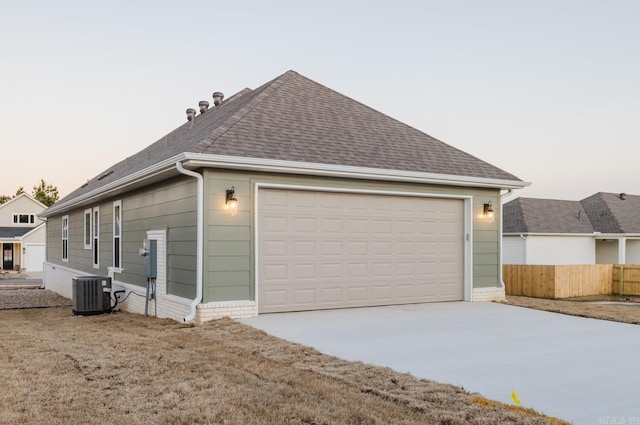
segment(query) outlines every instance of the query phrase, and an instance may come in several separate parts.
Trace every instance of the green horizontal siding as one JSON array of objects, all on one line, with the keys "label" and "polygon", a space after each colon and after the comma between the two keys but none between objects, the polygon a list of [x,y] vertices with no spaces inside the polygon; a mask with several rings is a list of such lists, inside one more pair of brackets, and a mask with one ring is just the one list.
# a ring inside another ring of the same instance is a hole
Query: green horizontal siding
[{"label": "green horizontal siding", "polygon": [[[147,231],[156,230],[167,230],[167,290],[169,294],[190,298],[195,297],[196,287],[196,259],[197,217],[196,210],[197,204],[196,179],[180,176],[94,204],[70,211],[69,262],[61,262],[61,215],[48,218],[47,228],[48,261],[92,274],[107,275],[107,267],[113,266],[113,201],[122,200],[122,263],[124,271],[116,276],[117,280],[136,285],[145,286],[144,263],[138,252],[142,245],[142,240],[147,238]],[[100,269],[95,269],[92,265],[92,250],[84,248],[84,209],[100,206]]]},{"label": "green horizontal siding", "polygon": [[[500,218],[499,193],[497,189],[472,188],[402,183],[384,183],[372,181],[297,176],[261,173],[247,173],[218,170],[205,170],[205,285],[203,298],[205,302],[231,300],[255,299],[255,277],[254,202],[255,186],[256,182],[304,186],[311,186],[367,190],[471,196],[473,200],[473,261],[473,277],[474,287],[499,287],[499,222]],[[225,206],[225,194],[233,185],[238,199],[238,212],[233,216]],[[483,214],[483,204],[491,200],[494,211],[494,221],[490,222]]]}]

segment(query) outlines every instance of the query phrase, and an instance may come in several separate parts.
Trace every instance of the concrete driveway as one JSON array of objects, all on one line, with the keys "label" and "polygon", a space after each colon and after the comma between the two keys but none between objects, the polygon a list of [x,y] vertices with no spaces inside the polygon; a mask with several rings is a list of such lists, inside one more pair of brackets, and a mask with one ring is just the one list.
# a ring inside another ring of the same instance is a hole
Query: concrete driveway
[{"label": "concrete driveway", "polygon": [[269,314],[239,321],[287,340],[311,346],[324,353],[346,359],[384,366],[422,378],[458,385],[489,398],[512,404],[511,393],[514,388],[524,406],[579,424],[640,424],[640,326],[568,316],[493,303],[452,302],[383,307]]}]

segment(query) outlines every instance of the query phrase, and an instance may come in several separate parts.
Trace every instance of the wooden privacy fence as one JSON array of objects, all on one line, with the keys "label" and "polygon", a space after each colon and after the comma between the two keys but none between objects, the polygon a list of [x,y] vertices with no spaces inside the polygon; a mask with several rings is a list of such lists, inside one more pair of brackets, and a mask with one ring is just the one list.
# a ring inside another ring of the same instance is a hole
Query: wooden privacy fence
[{"label": "wooden privacy fence", "polygon": [[592,295],[611,294],[613,283],[613,264],[597,264],[595,265],[503,265],[503,280],[505,284],[506,295],[520,295],[548,299],[574,297]]},{"label": "wooden privacy fence", "polygon": [[640,265],[634,264],[635,265],[627,264],[623,265],[613,265],[612,288],[612,294],[635,295],[640,295]]}]

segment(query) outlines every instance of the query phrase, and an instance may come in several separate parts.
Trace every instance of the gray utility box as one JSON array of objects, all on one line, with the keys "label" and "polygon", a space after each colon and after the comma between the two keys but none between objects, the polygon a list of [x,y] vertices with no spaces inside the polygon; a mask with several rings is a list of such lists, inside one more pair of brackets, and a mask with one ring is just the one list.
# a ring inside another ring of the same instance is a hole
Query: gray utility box
[{"label": "gray utility box", "polygon": [[72,279],[72,309],[74,315],[93,315],[107,313],[111,312],[111,290],[112,286],[111,277],[105,276],[81,276]]}]

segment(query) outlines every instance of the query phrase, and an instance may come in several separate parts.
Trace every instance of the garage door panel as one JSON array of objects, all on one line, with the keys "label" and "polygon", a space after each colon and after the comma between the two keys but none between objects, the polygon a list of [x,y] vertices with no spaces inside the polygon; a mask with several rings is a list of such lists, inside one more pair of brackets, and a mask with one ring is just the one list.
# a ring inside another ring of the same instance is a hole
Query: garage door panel
[{"label": "garage door panel", "polygon": [[415,276],[415,266],[414,262],[410,262],[406,263],[398,263],[397,266],[396,272],[398,276],[405,277],[411,277]]},{"label": "garage door panel", "polygon": [[443,255],[447,255],[453,257],[455,256],[458,248],[458,244],[456,242],[452,241],[450,242],[443,242],[439,244],[439,250],[438,254]]},{"label": "garage door panel", "polygon": [[369,292],[369,288],[364,286],[355,286],[351,287],[348,287],[346,291],[346,297],[345,301],[352,305],[357,305],[364,304],[368,299]]},{"label": "garage door panel", "polygon": [[265,216],[263,219],[264,232],[271,232],[278,233],[287,231],[287,219],[282,217]]},{"label": "garage door panel", "polygon": [[415,234],[416,224],[416,220],[395,220],[395,226],[394,233],[397,235],[411,235]]},{"label": "garage door panel", "polygon": [[325,278],[327,279],[336,278],[340,279],[344,277],[343,272],[342,264],[336,263],[332,264],[320,264],[321,272],[319,275],[320,278]]},{"label": "garage door panel", "polygon": [[341,256],[343,252],[343,241],[328,240],[326,241],[321,241],[320,254],[326,256],[336,255],[337,256]]},{"label": "garage door panel", "polygon": [[342,234],[343,230],[343,220],[334,218],[320,218],[320,224],[321,228],[324,233],[333,233]]},{"label": "garage door panel", "polygon": [[385,257],[391,255],[393,246],[391,241],[373,241],[371,253],[375,256],[376,255]]},{"label": "garage door panel", "polygon": [[287,251],[287,247],[288,243],[284,240],[270,240],[265,242],[264,248],[265,248],[263,255],[268,256],[279,256],[286,255]]},{"label": "garage door panel", "polygon": [[346,278],[352,280],[350,279],[366,277],[368,273],[367,274],[368,268],[368,263],[349,263],[347,266],[347,274]]},{"label": "garage door panel", "polygon": [[422,256],[431,255],[437,255],[438,253],[438,249],[439,247],[437,243],[432,241],[427,241],[429,242],[418,242],[417,245],[417,254]]},{"label": "garage door panel", "polygon": [[297,234],[300,233],[304,234],[305,233],[316,233],[316,219],[312,217],[295,217],[292,221],[289,231]]},{"label": "garage door panel", "polygon": [[368,221],[363,219],[357,218],[359,219],[353,218],[345,218],[344,221],[346,225],[345,228],[345,232],[348,234],[360,234],[360,235],[368,233]]},{"label": "garage door panel", "polygon": [[307,305],[312,306],[317,304],[316,289],[292,289],[293,300],[293,304],[301,306]]},{"label": "garage door panel", "polygon": [[409,301],[409,302],[415,298],[415,285],[397,285],[396,287],[396,291],[395,298],[402,300]]},{"label": "garage door panel", "polygon": [[372,286],[371,297],[374,301],[376,301],[384,303],[388,303],[392,302],[393,298],[393,289],[391,285],[386,285],[384,286]]},{"label": "garage door panel", "polygon": [[291,242],[293,248],[293,252],[294,252],[296,256],[300,256],[311,255],[315,256],[317,252],[316,249],[316,241],[301,240],[297,240]]},{"label": "garage door panel", "polygon": [[416,250],[415,243],[416,242],[410,241],[401,241],[395,243],[396,254],[401,255],[414,255]]},{"label": "garage door panel", "polygon": [[264,279],[268,282],[276,280],[284,280],[288,278],[288,269],[286,265],[278,264],[270,264],[265,266],[264,271],[265,269],[265,274]]},{"label": "garage door panel", "polygon": [[315,264],[294,264],[292,268],[294,274],[290,277],[295,280],[312,279],[316,278],[316,269]]},{"label": "garage door panel", "polygon": [[463,299],[463,201],[459,200],[269,189],[260,189],[258,197],[258,303],[260,312],[285,311]]},{"label": "garage door panel", "polygon": [[332,288],[326,288],[321,291],[321,299],[323,303],[343,303],[343,288],[330,287]]},{"label": "garage door panel", "polygon": [[265,309],[279,309],[286,308],[288,304],[287,301],[287,291],[283,289],[279,290],[272,290],[268,289],[263,292],[261,302]]}]

